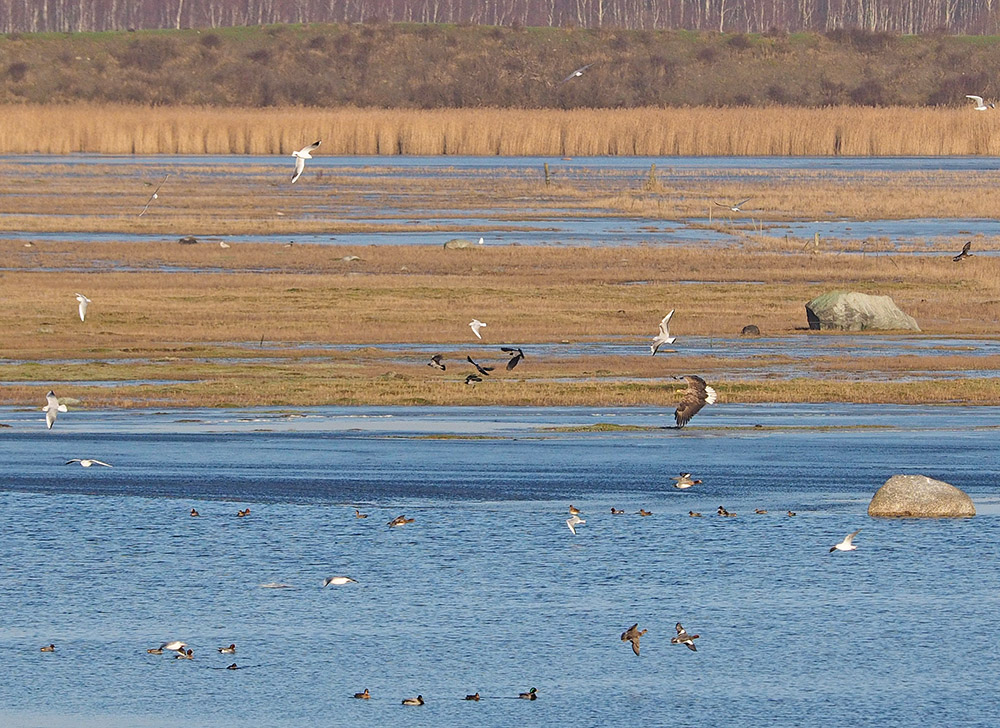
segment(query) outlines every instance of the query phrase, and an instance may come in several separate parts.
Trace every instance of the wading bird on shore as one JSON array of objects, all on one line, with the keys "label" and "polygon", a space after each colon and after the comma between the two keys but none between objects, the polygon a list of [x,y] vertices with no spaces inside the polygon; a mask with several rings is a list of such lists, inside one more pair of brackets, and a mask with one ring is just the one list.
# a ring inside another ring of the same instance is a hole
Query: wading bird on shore
[{"label": "wading bird on shore", "polygon": [[320,146],[322,140],[319,140],[314,143],[303,148],[297,151],[293,151],[292,155],[295,159],[295,164],[294,171],[291,177],[291,183],[294,183],[300,176],[304,169],[306,159],[312,159],[311,152]]},{"label": "wading bird on shore", "polygon": [[430,361],[427,365],[438,369],[442,371],[446,371],[446,366],[443,362],[443,357],[441,354],[437,354],[432,357]]},{"label": "wading bird on shore", "polygon": [[980,111],[984,111],[995,108],[995,104],[991,102],[985,105],[983,97],[976,95],[966,95],[967,98],[975,102],[974,110]]},{"label": "wading bird on shore", "polygon": [[506,366],[506,370],[509,371],[516,367],[521,360],[525,358],[523,352],[520,348],[510,347],[501,347],[502,351],[512,355]]},{"label": "wading bird on shore", "polygon": [[104,462],[94,459],[71,459],[65,463],[66,465],[74,463],[80,463],[81,466],[85,468],[91,467],[93,465],[97,465],[111,468],[113,466]]},{"label": "wading bird on shore", "polygon": [[853,540],[862,529],[858,529],[845,537],[843,541],[833,546],[829,550],[831,553],[835,551],[850,551],[857,550],[857,546],[853,544]]},{"label": "wading bird on shore", "polygon": [[78,310],[81,321],[85,321],[85,317],[88,305],[92,302],[89,298],[82,294],[76,292],[75,296],[78,303]]},{"label": "wading bird on shore", "polygon": [[688,387],[682,394],[681,400],[675,409],[675,420],[677,428],[683,428],[698,411],[707,404],[714,404],[717,400],[717,395],[714,389],[707,385],[701,377],[694,375],[687,375],[676,378],[686,380]]},{"label": "wading bird on shore", "polygon": [[68,409],[65,404],[60,404],[58,398],[54,395],[54,391],[50,390],[46,395],[47,405],[42,408],[42,411],[46,413],[46,417],[47,429],[51,429],[56,421],[59,412],[67,413]]},{"label": "wading bird on shore", "polygon": [[586,65],[575,70],[556,85],[561,85],[575,78],[581,77],[594,63],[591,63]]},{"label": "wading bird on shore", "polygon": [[477,369],[479,373],[485,376],[489,376],[489,372],[494,370],[495,367],[485,367],[480,365],[470,358],[472,357],[467,355],[467,361],[473,365]]},{"label": "wading bird on shore", "polygon": [[140,218],[146,212],[150,205],[153,201],[158,199],[158,192],[169,176],[169,173],[164,175],[164,177],[156,188],[139,214]]},{"label": "wading bird on shore", "polygon": [[647,628],[640,631],[638,629],[638,622],[622,633],[620,639],[624,642],[631,642],[633,652],[636,656],[640,656],[640,637],[648,632]]},{"label": "wading bird on shore", "polygon": [[732,204],[726,203],[722,203],[715,201],[714,202],[715,205],[729,209],[732,212],[740,212],[744,204],[754,198],[750,197],[744,199]]},{"label": "wading bird on shore", "polygon": [[698,651],[693,641],[701,636],[699,634],[689,635],[680,623],[678,622],[675,627],[677,634],[677,636],[671,639],[671,644],[684,644],[692,651]]},{"label": "wading bird on shore", "polygon": [[676,339],[676,337],[672,337],[669,332],[669,323],[674,313],[673,308],[661,321],[659,325],[659,333],[655,336],[651,345],[651,355],[655,355],[660,347],[664,344],[672,344]]},{"label": "wading bird on shore", "polygon": [[968,257],[973,257],[973,255],[970,251],[971,247],[971,241],[967,241],[963,246],[961,252],[957,255],[953,257],[953,262],[960,262]]},{"label": "wading bird on shore", "polygon": [[468,325],[470,326],[473,332],[477,337],[477,338],[482,339],[480,332],[481,328],[485,327],[487,324],[480,321],[474,318]]}]

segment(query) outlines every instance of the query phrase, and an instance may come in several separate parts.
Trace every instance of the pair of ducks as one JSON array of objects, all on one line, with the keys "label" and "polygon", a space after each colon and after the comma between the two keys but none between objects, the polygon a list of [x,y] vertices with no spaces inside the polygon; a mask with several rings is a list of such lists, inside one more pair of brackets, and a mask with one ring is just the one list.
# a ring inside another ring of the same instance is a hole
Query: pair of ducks
[{"label": "pair of ducks", "polygon": [[242,510],[238,511],[237,516],[238,517],[245,517],[250,515],[250,509],[249,507],[244,510]]},{"label": "pair of ducks", "polygon": [[[611,515],[621,515],[626,512],[622,509],[617,509],[611,506]],[[652,515],[652,511],[647,511],[641,508],[637,513],[637,515],[644,516],[648,516]]]},{"label": "pair of ducks", "polygon": [[[635,623],[619,636],[622,642],[631,642],[632,650],[636,656],[640,656],[640,638],[647,633],[646,629],[638,631],[638,623]],[[691,651],[698,651],[693,641],[701,637],[697,634],[693,635],[688,634],[679,621],[675,626],[677,635],[671,639],[671,644],[683,644],[688,647]]]}]

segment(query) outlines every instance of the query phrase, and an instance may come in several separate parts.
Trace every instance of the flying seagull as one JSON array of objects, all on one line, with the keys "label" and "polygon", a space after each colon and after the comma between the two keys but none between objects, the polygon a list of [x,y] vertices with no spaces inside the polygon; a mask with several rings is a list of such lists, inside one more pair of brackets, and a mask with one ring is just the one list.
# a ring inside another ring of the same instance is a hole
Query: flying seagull
[{"label": "flying seagull", "polygon": [[158,192],[169,176],[169,173],[167,173],[156,188],[138,216],[140,217],[146,212],[150,205],[154,200],[158,199]]},{"label": "flying seagull", "polygon": [[473,365],[477,369],[479,373],[485,376],[489,376],[489,372],[493,370],[496,367],[485,367],[481,366],[473,360],[472,361],[471,356],[467,356],[467,361]]},{"label": "flying seagull", "polygon": [[973,257],[973,255],[970,251],[971,247],[971,241],[967,241],[964,245],[960,253],[952,258],[954,262],[960,262],[968,257]]},{"label": "flying seagull", "polygon": [[843,541],[830,548],[830,552],[839,551],[852,551],[858,548],[853,544],[853,540],[862,529],[858,529],[845,537]]},{"label": "flying seagull", "polygon": [[677,632],[677,636],[671,639],[671,644],[684,644],[692,651],[698,651],[693,641],[701,636],[699,634],[689,635],[680,623],[678,622],[675,627]]},{"label": "flying seagull", "polygon": [[676,378],[686,380],[688,386],[682,395],[681,400],[675,409],[675,420],[677,429],[684,427],[697,412],[706,404],[714,404],[717,400],[717,395],[714,389],[706,384],[701,377],[694,375],[688,375]]},{"label": "flying seagull", "polygon": [[338,586],[345,585],[349,583],[358,583],[354,579],[344,576],[332,576],[325,579],[324,578],[323,587],[331,585]]},{"label": "flying seagull", "polygon": [[487,324],[480,321],[474,318],[468,325],[470,326],[473,332],[477,337],[477,338],[482,339],[480,332],[481,328],[486,326]]},{"label": "flying seagull", "polygon": [[98,465],[106,467],[113,467],[113,466],[104,462],[94,459],[71,459],[64,464],[80,463],[81,466],[85,468],[91,467],[93,465]]},{"label": "flying seagull", "polygon": [[680,489],[686,489],[690,488],[694,485],[702,483],[701,479],[697,480],[691,480],[691,473],[680,473],[679,476],[673,477],[676,482],[673,487]]},{"label": "flying seagull", "polygon": [[320,146],[322,140],[319,140],[314,143],[292,153],[292,155],[295,159],[295,167],[291,179],[291,183],[295,182],[303,172],[306,159],[312,159],[311,152]]},{"label": "flying seagull", "polygon": [[733,212],[740,212],[743,205],[747,202],[754,198],[746,198],[734,204],[721,203],[716,201],[714,203],[715,205],[726,208]]},{"label": "flying seagull", "polygon": [[648,632],[647,628],[640,631],[638,629],[638,622],[622,633],[620,639],[624,642],[631,642],[633,652],[636,656],[640,656],[640,637]]},{"label": "flying seagull", "polygon": [[677,338],[670,336],[669,329],[669,322],[674,313],[673,308],[661,321],[659,325],[659,332],[651,345],[651,355],[655,355],[662,344],[672,344]]},{"label": "flying seagull", "polygon": [[506,366],[506,370],[509,371],[516,367],[524,357],[523,351],[519,348],[509,347],[501,347],[502,351],[512,355]]},{"label": "flying seagull", "polygon": [[980,111],[984,111],[991,109],[995,107],[994,103],[985,104],[983,97],[976,95],[966,95],[966,99],[967,98],[975,102],[974,110]]},{"label": "flying seagull", "polygon": [[88,305],[91,303],[91,300],[84,295],[79,293],[75,293],[76,299],[79,303],[78,309],[81,321],[85,321],[85,317]]},{"label": "flying seagull", "polygon": [[446,371],[446,366],[443,362],[443,356],[440,354],[435,354],[428,363],[428,367],[429,366],[436,368],[442,371]]},{"label": "flying seagull", "polygon": [[566,520],[566,524],[573,534],[576,535],[576,526],[581,524],[585,524],[587,522],[585,520],[580,518],[578,515],[574,514],[570,518]]},{"label": "flying seagull", "polygon": [[586,65],[575,70],[565,78],[556,85],[561,85],[575,78],[581,77],[594,63],[591,63]]},{"label": "flying seagull", "polygon": [[50,390],[50,392],[46,395],[47,405],[42,408],[42,412],[46,412],[46,417],[47,429],[51,429],[57,418],[59,412],[67,412],[68,410],[65,404],[60,404],[58,398],[54,395],[54,391]]}]

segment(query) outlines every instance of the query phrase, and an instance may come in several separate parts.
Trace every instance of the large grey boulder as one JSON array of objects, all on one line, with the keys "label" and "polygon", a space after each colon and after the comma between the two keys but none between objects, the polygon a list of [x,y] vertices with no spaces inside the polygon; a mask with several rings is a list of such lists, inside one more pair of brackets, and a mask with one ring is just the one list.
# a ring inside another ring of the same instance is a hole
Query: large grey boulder
[{"label": "large grey boulder", "polygon": [[444,243],[444,248],[448,250],[455,249],[472,249],[477,247],[473,241],[467,239],[455,238]]},{"label": "large grey boulder", "polygon": [[809,328],[815,330],[839,330],[850,331],[873,330],[904,330],[921,331],[914,318],[901,311],[889,296],[877,296],[853,292],[833,291],[820,295],[805,305]]},{"label": "large grey boulder", "polygon": [[923,475],[894,475],[875,493],[868,507],[868,515],[875,517],[973,517],[976,513],[973,502],[967,494],[958,488],[942,481],[936,480]]}]

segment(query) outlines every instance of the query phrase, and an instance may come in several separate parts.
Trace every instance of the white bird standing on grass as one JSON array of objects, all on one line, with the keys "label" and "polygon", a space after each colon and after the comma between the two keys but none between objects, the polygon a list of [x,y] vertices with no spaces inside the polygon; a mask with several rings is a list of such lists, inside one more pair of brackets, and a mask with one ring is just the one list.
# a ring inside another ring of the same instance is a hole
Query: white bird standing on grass
[{"label": "white bird standing on grass", "polygon": [[858,529],[845,537],[843,541],[830,548],[830,552],[839,551],[850,551],[857,550],[857,546],[853,544],[853,540],[862,529]]},{"label": "white bird standing on grass", "polygon": [[46,413],[46,417],[47,429],[51,429],[57,418],[58,412],[68,412],[68,408],[64,404],[60,404],[58,398],[54,395],[54,391],[50,390],[50,392],[46,395],[47,405],[42,408],[42,411]]},{"label": "white bird standing on grass", "polygon": [[79,303],[78,309],[80,318],[82,322],[85,321],[85,317],[88,305],[92,302],[90,299],[84,295],[80,293],[75,293],[76,299]]},{"label": "white bird standing on grass", "polygon": [[480,321],[474,318],[468,325],[470,326],[473,332],[477,337],[477,338],[482,339],[480,332],[481,328],[485,327],[487,324]]},{"label": "white bird standing on grass", "polygon": [[672,344],[677,338],[670,336],[669,329],[669,322],[674,313],[673,308],[661,321],[659,325],[659,333],[654,337],[653,342],[650,347],[651,349],[651,355],[655,355],[660,347],[664,344]]},{"label": "white bird standing on grass", "polygon": [[319,140],[314,143],[292,153],[292,156],[295,157],[295,167],[291,179],[291,183],[295,182],[303,172],[306,159],[312,159],[311,152],[320,146],[322,140]]},{"label": "white bird standing on grass", "polygon": [[985,104],[983,97],[976,95],[966,95],[966,99],[967,98],[975,102],[974,110],[981,111],[985,111],[991,109],[995,107],[994,103]]}]

